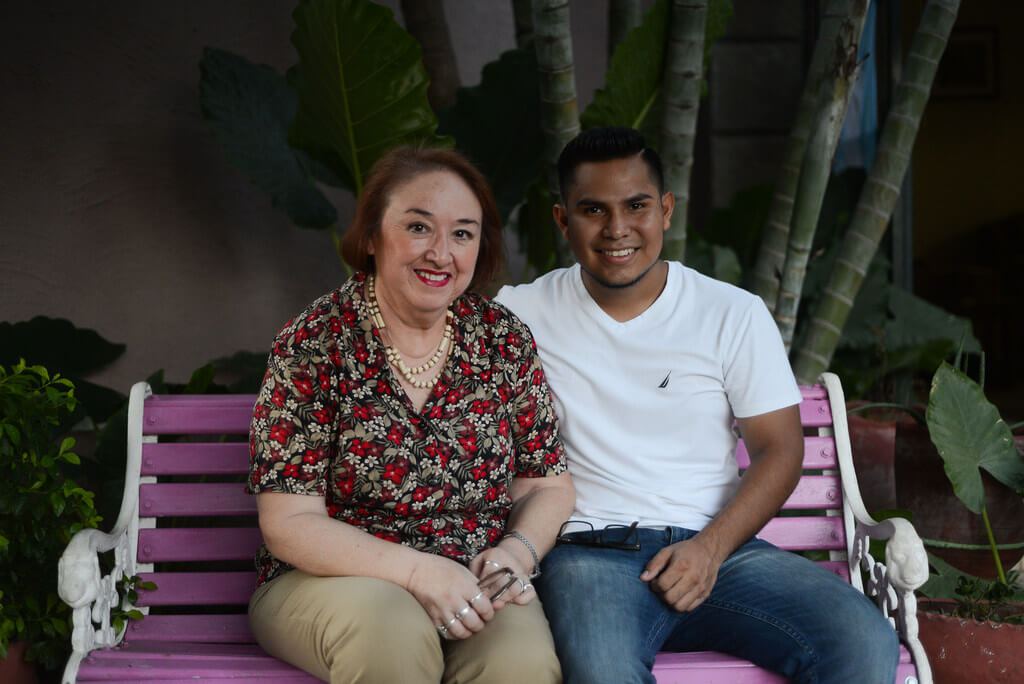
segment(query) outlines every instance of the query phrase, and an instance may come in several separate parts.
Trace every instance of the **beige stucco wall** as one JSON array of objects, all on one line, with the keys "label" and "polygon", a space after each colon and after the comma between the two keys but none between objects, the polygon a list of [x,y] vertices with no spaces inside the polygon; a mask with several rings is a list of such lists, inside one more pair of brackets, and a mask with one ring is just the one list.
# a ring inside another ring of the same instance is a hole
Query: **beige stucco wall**
[{"label": "beige stucco wall", "polygon": [[[197,92],[198,62],[203,46],[217,46],[282,70],[295,61],[289,39],[293,3],[285,0],[184,0],[165,2],[118,0],[83,2],[40,1],[3,4],[0,14],[0,94],[0,320],[17,321],[40,315],[65,318],[128,346],[124,356],[92,379],[122,391],[157,368],[166,368],[168,380],[181,381],[205,361],[239,350],[265,350],[279,326],[311,300],[339,283],[343,274],[324,234],[295,229],[228,163],[200,117]],[[477,83],[481,66],[514,45],[510,0],[451,0],[445,5],[465,84]],[[585,102],[604,76],[605,2],[573,2],[573,26],[581,97]],[[351,200],[339,196],[340,215],[350,216]]]}]

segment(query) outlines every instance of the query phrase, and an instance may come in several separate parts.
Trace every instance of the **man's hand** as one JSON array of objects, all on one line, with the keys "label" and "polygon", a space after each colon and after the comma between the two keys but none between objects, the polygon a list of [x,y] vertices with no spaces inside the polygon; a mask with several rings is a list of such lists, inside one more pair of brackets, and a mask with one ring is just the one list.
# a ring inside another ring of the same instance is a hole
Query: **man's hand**
[{"label": "man's hand", "polygon": [[690,539],[673,544],[662,549],[649,562],[640,577],[642,581],[648,582],[652,590],[659,594],[665,602],[679,612],[687,612],[696,609],[709,596],[717,578],[719,568],[724,559],[699,535]]}]

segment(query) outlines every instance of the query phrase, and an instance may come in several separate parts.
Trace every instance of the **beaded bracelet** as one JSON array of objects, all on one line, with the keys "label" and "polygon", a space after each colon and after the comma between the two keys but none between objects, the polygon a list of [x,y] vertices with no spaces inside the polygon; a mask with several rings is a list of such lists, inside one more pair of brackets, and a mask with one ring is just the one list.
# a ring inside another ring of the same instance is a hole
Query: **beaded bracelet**
[{"label": "beaded bracelet", "polygon": [[529,551],[533,559],[534,567],[532,572],[527,578],[533,579],[540,575],[541,571],[539,565],[539,557],[534,546],[526,537],[516,530],[511,530],[504,535],[501,539],[511,538],[515,539],[522,543]]}]

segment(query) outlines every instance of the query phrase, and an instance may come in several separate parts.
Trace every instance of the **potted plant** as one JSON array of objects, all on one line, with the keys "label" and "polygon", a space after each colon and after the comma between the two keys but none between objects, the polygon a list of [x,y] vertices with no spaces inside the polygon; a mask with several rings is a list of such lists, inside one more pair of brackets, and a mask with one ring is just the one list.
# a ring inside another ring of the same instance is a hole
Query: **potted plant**
[{"label": "potted plant", "polygon": [[[65,659],[68,643],[70,609],[57,596],[57,560],[73,534],[84,527],[93,527],[100,521],[93,504],[93,494],[78,486],[69,475],[80,460],[73,450],[76,440],[66,436],[66,420],[76,406],[73,383],[41,366],[28,366],[22,361],[9,368],[0,364],[0,602],[0,654],[5,666],[17,667],[23,660],[53,671]],[[13,672],[0,676],[3,681],[15,681]],[[28,677],[35,677],[30,664]]]},{"label": "potted plant", "polygon": [[1018,501],[1024,494],[1024,457],[1018,451],[1010,428],[984,394],[983,387],[963,372],[959,354],[955,366],[944,362],[933,376],[926,417],[929,436],[942,460],[945,473],[956,497],[968,511],[980,517],[996,572],[996,579],[991,581],[963,574],[937,557],[931,557],[930,562],[937,574],[919,591],[928,598],[919,603],[920,638],[931,658],[936,681],[966,681],[1007,682],[1024,680],[1024,592],[1015,582],[1015,573],[1005,572],[989,513],[991,503],[981,471],[991,476],[989,488],[1005,488]]}]

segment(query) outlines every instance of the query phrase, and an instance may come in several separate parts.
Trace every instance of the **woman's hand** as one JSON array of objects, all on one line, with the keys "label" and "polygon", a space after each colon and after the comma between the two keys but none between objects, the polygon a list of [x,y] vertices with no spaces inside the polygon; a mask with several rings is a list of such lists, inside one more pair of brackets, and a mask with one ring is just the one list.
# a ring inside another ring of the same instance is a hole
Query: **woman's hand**
[{"label": "woman's hand", "polygon": [[414,596],[428,614],[443,637],[454,639],[464,639],[483,629],[486,623],[493,618],[495,611],[488,596],[477,585],[477,577],[464,566],[448,558],[421,552],[404,588]]},{"label": "woman's hand", "polygon": [[516,580],[503,596],[492,603],[495,610],[499,610],[509,603],[524,605],[532,601],[535,595],[535,591],[529,579],[529,572],[525,570],[520,560],[511,553],[502,543],[497,546],[486,549],[472,559],[468,567],[478,578],[482,578],[505,567],[510,568],[513,572]]}]

